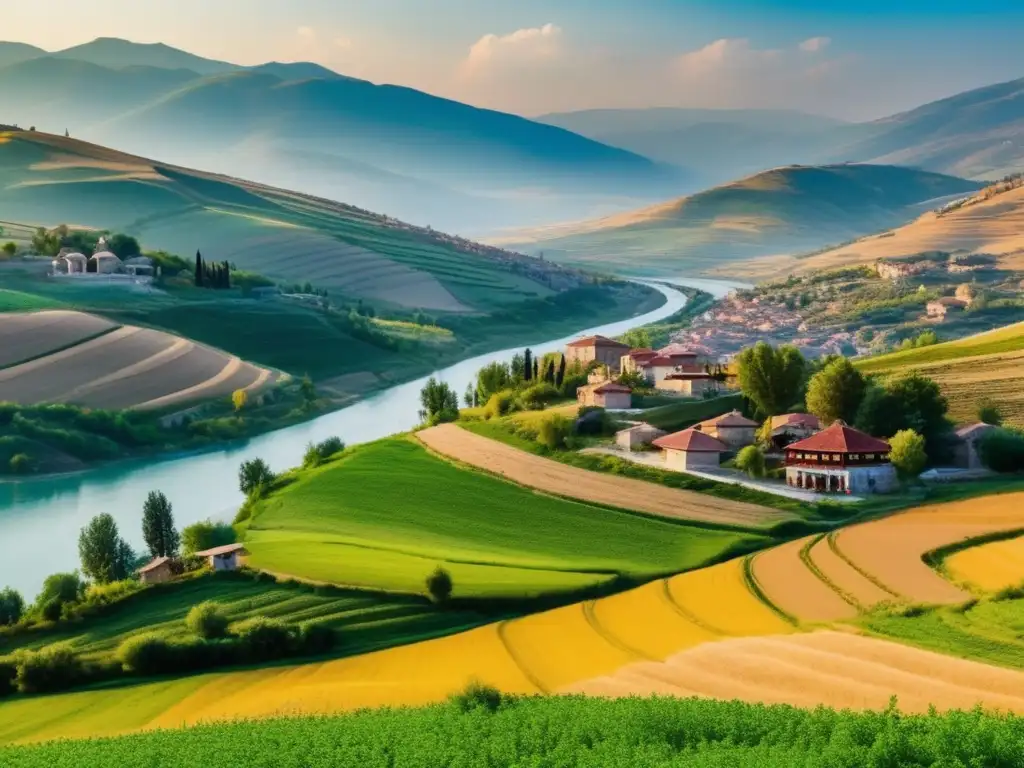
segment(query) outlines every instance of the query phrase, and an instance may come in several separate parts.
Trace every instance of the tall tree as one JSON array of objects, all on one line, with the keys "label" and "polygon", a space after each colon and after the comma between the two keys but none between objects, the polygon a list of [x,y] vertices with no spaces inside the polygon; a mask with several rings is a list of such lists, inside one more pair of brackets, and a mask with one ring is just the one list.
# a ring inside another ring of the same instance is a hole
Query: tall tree
[{"label": "tall tree", "polygon": [[913,430],[924,438],[929,459],[934,462],[945,460],[949,449],[946,441],[953,426],[947,417],[948,403],[935,382],[914,371],[903,377],[888,381],[883,388],[877,385],[870,386],[858,411],[856,424],[859,428],[878,437],[889,438],[902,430]]},{"label": "tall tree", "polygon": [[79,552],[83,573],[98,583],[102,584],[125,579],[131,574],[135,557],[129,545],[120,537],[117,525],[110,514],[104,513],[93,518],[81,531],[79,539]]},{"label": "tall tree", "polygon": [[830,362],[809,380],[806,401],[808,411],[818,417],[822,423],[827,425],[841,419],[850,424],[854,422],[867,388],[867,382],[862,373],[847,359],[842,357]]},{"label": "tall tree", "polygon": [[494,361],[480,369],[477,375],[476,394],[478,402],[486,403],[492,395],[511,386],[512,380],[511,373],[508,365],[498,361]]},{"label": "tall tree", "polygon": [[195,260],[194,283],[196,287],[202,287],[204,283],[203,263],[200,251],[197,249]]},{"label": "tall tree", "polygon": [[556,384],[555,383],[555,365],[553,360],[549,360],[547,363],[544,376],[544,381],[552,385]]},{"label": "tall tree", "polygon": [[162,492],[152,491],[148,495],[143,508],[143,537],[153,557],[173,557],[177,555],[180,543],[180,536],[175,528],[172,512],[172,506],[167,498]]},{"label": "tall tree", "polygon": [[563,354],[560,359],[560,363],[558,369],[555,383],[556,387],[561,388],[564,382],[567,364],[565,355]]},{"label": "tall tree", "polygon": [[224,283],[223,287],[226,289],[231,289],[231,279],[230,277],[231,269],[230,265],[228,261],[223,261],[224,277]]},{"label": "tall tree", "polygon": [[523,380],[528,381],[532,380],[534,371],[534,364],[532,356],[532,352],[528,347],[524,353],[524,371]]},{"label": "tall tree", "polygon": [[431,377],[422,389],[420,394],[421,408],[419,415],[422,421],[429,423],[435,423],[453,421],[458,417],[458,397],[454,390],[445,382],[439,381]]},{"label": "tall tree", "polygon": [[764,417],[783,414],[801,398],[806,368],[806,362],[799,350],[792,346],[786,345],[776,349],[763,341],[745,349],[737,356],[739,382],[742,391]]},{"label": "tall tree", "polygon": [[540,377],[539,368],[539,360],[535,358],[533,361],[533,367],[532,380],[539,381]]},{"label": "tall tree", "polygon": [[514,383],[515,383],[525,380],[525,356],[521,353],[516,353],[512,359],[509,367],[511,376]]}]

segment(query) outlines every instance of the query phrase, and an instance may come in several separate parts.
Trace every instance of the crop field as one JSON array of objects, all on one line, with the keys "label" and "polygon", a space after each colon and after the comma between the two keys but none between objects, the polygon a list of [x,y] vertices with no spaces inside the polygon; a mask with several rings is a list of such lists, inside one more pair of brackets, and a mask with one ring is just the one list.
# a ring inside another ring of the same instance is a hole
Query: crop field
[{"label": "crop field", "polygon": [[0,313],[13,312],[23,312],[56,309],[62,305],[58,302],[30,293],[7,289],[0,289]]},{"label": "crop field", "polygon": [[450,704],[413,709],[366,711],[334,717],[283,718],[271,721],[205,725],[192,729],[140,734],[116,739],[57,743],[0,750],[0,762],[11,768],[36,768],[56,766],[140,768],[157,765],[167,768],[190,768],[207,760],[211,754],[244,755],[248,766],[364,766],[368,768],[415,765],[549,765],[555,755],[560,766],[658,766],[664,768],[709,768],[713,766],[758,766],[764,768],[888,765],[916,766],[955,765],[1014,766],[1024,749],[1020,718],[978,713],[913,715],[840,712],[689,699],[656,698],[609,701],[576,697],[506,699],[493,714],[481,708],[465,712]]},{"label": "crop field", "polygon": [[961,421],[974,420],[977,405],[981,397],[994,400],[1000,406],[1007,421],[1024,425],[1024,324],[1019,323],[1004,328],[955,341],[918,349],[905,351],[858,361],[858,365],[865,373],[889,375],[917,370],[937,382],[950,403],[950,416]]},{"label": "crop field", "polygon": [[826,622],[854,618],[857,614],[857,608],[807,566],[805,550],[815,542],[816,537],[807,537],[775,547],[760,554],[753,559],[752,572],[760,587],[769,599],[784,612],[809,622],[820,621]]},{"label": "crop field", "polygon": [[391,438],[355,448],[340,460],[303,475],[255,507],[246,536],[254,567],[322,581],[406,592],[423,592],[425,578],[439,563],[450,570],[458,597],[529,596],[602,584],[617,576],[639,579],[695,568],[723,557],[740,547],[753,548],[771,543],[767,537],[737,531],[700,528],[543,495],[487,475],[453,465],[431,455],[411,438]]},{"label": "crop field", "polygon": [[473,433],[451,423],[421,431],[416,436],[430,449],[448,457],[544,492],[576,498],[586,502],[636,510],[650,515],[724,525],[752,527],[767,527],[791,516],[783,512],[747,503],[726,500],[688,491],[673,489],[634,479],[593,472],[562,464],[518,449]]},{"label": "crop field", "polygon": [[956,553],[946,559],[944,564],[947,572],[955,581],[964,583],[983,592],[995,592],[1024,584],[1024,536],[1007,540],[991,542],[972,547]]},{"label": "crop field", "polygon": [[183,620],[193,606],[205,601],[217,602],[231,622],[258,616],[273,617],[292,624],[311,622],[335,628],[340,634],[338,654],[348,655],[427,638],[467,628],[487,621],[483,615],[465,610],[438,611],[426,598],[338,589],[318,589],[297,583],[258,581],[247,575],[223,573],[203,575],[147,588],[105,608],[101,614],[71,624],[0,636],[0,656],[22,649],[37,649],[56,643],[64,643],[86,658],[97,660],[111,660],[122,641],[135,635],[152,634],[173,638],[188,634]]},{"label": "crop field", "polygon": [[0,316],[0,334],[11,334],[15,340],[0,353],[23,363],[10,365],[0,370],[0,400],[26,404],[61,402],[106,409],[151,408],[229,395],[236,389],[253,389],[270,381],[270,373],[217,350],[156,330],[116,325],[88,314],[69,312],[45,312],[27,315]]}]

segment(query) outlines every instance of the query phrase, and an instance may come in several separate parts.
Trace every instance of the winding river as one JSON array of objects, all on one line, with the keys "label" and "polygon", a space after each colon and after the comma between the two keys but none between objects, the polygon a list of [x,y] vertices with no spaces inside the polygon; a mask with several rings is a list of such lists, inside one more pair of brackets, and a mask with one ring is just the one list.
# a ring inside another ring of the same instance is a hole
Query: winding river
[{"label": "winding river", "polygon": [[[159,489],[165,493],[173,504],[176,523],[181,527],[206,518],[230,520],[242,500],[236,481],[238,465],[245,460],[259,455],[278,471],[298,465],[308,443],[336,435],[350,445],[369,441],[413,428],[418,421],[419,393],[427,377],[385,390],[353,405],[302,424],[269,433],[225,449],[180,457],[123,462],[81,473],[0,483],[0,587],[11,586],[31,600],[48,574],[78,567],[77,538],[80,530],[92,516],[106,511],[114,516],[122,532],[134,546],[141,546],[140,524],[142,504],[148,492]],[[651,283],[666,296],[666,303],[656,310],[627,320],[582,330],[572,336],[528,345],[540,354],[561,348],[574,337],[596,334],[613,336],[672,315],[685,305],[685,296],[674,289]],[[493,352],[458,363],[433,373],[461,394],[480,368],[493,360],[508,360],[521,347]],[[699,279],[658,279],[663,282],[687,285],[722,296],[741,284]]]}]

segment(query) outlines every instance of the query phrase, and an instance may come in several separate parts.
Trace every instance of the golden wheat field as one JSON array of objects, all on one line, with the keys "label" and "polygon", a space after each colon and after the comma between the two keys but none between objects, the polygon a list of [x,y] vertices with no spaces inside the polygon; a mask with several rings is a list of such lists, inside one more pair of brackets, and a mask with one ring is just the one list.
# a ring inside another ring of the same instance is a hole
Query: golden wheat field
[{"label": "golden wheat field", "polygon": [[807,537],[778,546],[759,554],[753,558],[753,576],[768,599],[788,614],[809,622],[826,622],[854,618],[858,612],[853,603],[845,598],[842,592],[832,587],[812,570],[801,557],[802,552],[818,537]]},{"label": "golden wheat field", "polygon": [[1007,588],[1024,584],[1024,536],[1017,538],[989,543],[967,549],[957,553],[946,559],[945,566],[948,573],[956,581],[965,583],[984,592],[994,592]]}]

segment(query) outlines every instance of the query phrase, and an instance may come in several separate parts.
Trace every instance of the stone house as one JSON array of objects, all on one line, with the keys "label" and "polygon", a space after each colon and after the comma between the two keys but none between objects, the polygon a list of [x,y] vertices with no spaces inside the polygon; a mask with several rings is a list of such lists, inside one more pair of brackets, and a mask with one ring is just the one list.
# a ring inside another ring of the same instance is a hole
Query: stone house
[{"label": "stone house", "polygon": [[163,556],[155,558],[145,565],[138,569],[137,573],[139,577],[140,582],[144,584],[153,584],[166,582],[173,577],[173,563],[170,557]]},{"label": "stone house", "polygon": [[719,383],[711,374],[704,372],[674,372],[668,374],[654,385],[658,390],[678,393],[685,396],[694,397],[701,397],[706,392],[716,391],[719,387]]},{"label": "stone house", "polygon": [[721,441],[695,429],[691,428],[655,439],[652,444],[662,450],[666,469],[685,472],[692,469],[699,470],[713,469],[719,467],[721,454],[729,451],[729,447]]},{"label": "stone house", "polygon": [[954,432],[955,440],[953,447],[953,462],[955,467],[972,470],[976,470],[985,468],[980,456],[979,445],[984,436],[999,428],[992,425],[980,422],[959,428]]},{"label": "stone house", "polygon": [[620,369],[622,357],[630,352],[630,346],[599,335],[595,335],[575,340],[567,345],[565,353],[567,365],[578,362],[585,367],[590,363],[595,361],[608,366],[612,370],[616,372]]},{"label": "stone house", "polygon": [[759,427],[758,423],[745,417],[737,409],[721,416],[701,422],[693,428],[724,443],[731,450],[736,450],[754,443],[756,439],[756,431]]},{"label": "stone house", "polygon": [[666,432],[649,424],[643,423],[631,426],[616,433],[615,439],[618,446],[626,450],[631,451],[642,445],[652,444],[657,439],[666,435]]},{"label": "stone house", "polygon": [[632,407],[632,391],[630,387],[612,382],[606,382],[597,384],[590,384],[577,388],[577,399],[580,406],[595,406],[605,408],[609,410],[626,410]]}]

